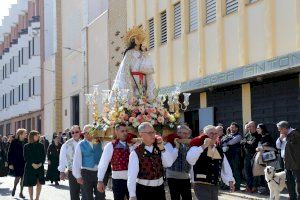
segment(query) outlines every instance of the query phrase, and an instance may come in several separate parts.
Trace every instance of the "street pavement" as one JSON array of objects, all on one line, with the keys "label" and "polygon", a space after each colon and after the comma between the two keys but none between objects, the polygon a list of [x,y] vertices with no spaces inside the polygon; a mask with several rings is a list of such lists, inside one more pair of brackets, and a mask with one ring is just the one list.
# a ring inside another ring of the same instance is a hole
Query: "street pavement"
[{"label": "street pavement", "polygon": [[[50,182],[46,182],[42,189],[40,200],[70,200],[69,194],[69,190],[68,181],[60,181],[60,185],[58,186],[53,185],[55,184],[50,184]],[[14,178],[9,176],[7,177],[0,177],[0,200],[21,200],[21,198],[19,198],[19,191],[20,189],[18,185],[16,192],[15,197],[11,197],[11,192],[13,184]],[[231,193],[227,191],[221,190],[219,196],[219,200],[239,200],[243,199],[260,200],[266,199],[269,197],[256,194],[252,194],[250,195],[244,192],[237,192]],[[113,200],[113,195],[111,190],[107,188],[106,195],[106,199],[109,200]],[[28,190],[29,189],[25,188],[23,193],[27,200],[28,198],[29,200]],[[286,194],[282,194],[280,200],[287,200],[289,196],[285,193]],[[167,191],[167,199],[169,200],[170,199],[169,195]],[[168,188],[169,187],[166,187],[166,191]],[[195,199],[197,198],[192,198]]]}]

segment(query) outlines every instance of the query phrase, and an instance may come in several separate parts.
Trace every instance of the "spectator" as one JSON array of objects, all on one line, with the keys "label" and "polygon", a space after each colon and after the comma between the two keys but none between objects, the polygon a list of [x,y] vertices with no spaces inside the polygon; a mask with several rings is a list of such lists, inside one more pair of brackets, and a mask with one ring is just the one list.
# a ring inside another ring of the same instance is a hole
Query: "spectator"
[{"label": "spectator", "polygon": [[5,143],[3,142],[3,138],[1,138],[0,143],[0,177],[2,177],[7,176],[8,172],[7,154],[6,151]]},{"label": "spectator", "polygon": [[263,156],[262,155],[267,152],[274,152],[275,156],[276,154],[276,150],[275,145],[273,139],[270,134],[269,134],[265,125],[261,123],[257,125],[257,131],[260,136],[261,134],[261,138],[256,149],[256,153],[254,157],[255,157],[253,165],[253,177],[257,177],[258,183],[258,184],[264,188],[265,189],[259,190],[259,193],[267,195],[269,194],[269,192],[266,181],[265,182],[264,172],[265,166],[269,165],[273,161],[269,160],[264,160]]},{"label": "spectator", "polygon": [[58,137],[56,136],[54,136],[52,143],[49,147],[47,153],[48,163],[48,167],[46,179],[47,180],[51,181],[51,183],[55,182],[55,185],[59,185],[58,181],[60,180],[60,176],[59,178],[60,172],[58,171],[59,161],[59,156],[61,147],[61,143],[58,141]]},{"label": "spectator", "polygon": [[11,193],[13,197],[15,194],[16,188],[19,182],[20,182],[20,186],[21,188],[19,196],[21,198],[25,198],[23,194],[23,178],[25,162],[23,154],[23,148],[25,144],[26,144],[25,139],[27,136],[27,130],[25,129],[18,129],[16,133],[16,139],[12,140],[9,148],[8,155],[8,160],[9,168],[14,173],[12,173],[15,177],[13,189]]},{"label": "spectator", "polygon": [[44,145],[44,149],[46,153],[47,151],[49,146],[49,142],[46,138],[45,136],[40,136],[40,142]]},{"label": "spectator", "polygon": [[256,130],[256,124],[254,121],[250,121],[248,124],[249,128],[249,132],[246,133],[244,138],[241,142],[242,146],[243,144],[245,154],[244,161],[244,167],[246,178],[247,185],[246,190],[246,191],[251,192],[255,192],[258,190],[254,187],[253,180],[252,164],[251,161],[253,157],[256,152],[256,149],[258,145],[259,140],[260,142],[261,135],[258,134]]},{"label": "spectator", "polygon": [[23,182],[25,187],[28,187],[29,192],[30,200],[33,200],[33,186],[36,186],[36,200],[39,200],[40,194],[42,187],[45,183],[44,171],[45,153],[43,144],[40,143],[40,133],[36,131],[31,131],[29,134],[28,141],[29,143],[24,146],[24,155],[25,161],[24,182]]},{"label": "spectator", "polygon": [[222,146],[226,156],[228,159],[230,165],[233,172],[233,176],[234,176],[236,182],[235,184],[235,188],[236,190],[240,190],[241,178],[240,168],[241,168],[240,164],[241,160],[241,147],[240,143],[242,139],[242,137],[239,131],[239,127],[237,123],[233,122],[232,122],[229,128],[230,128],[230,133],[223,137],[221,141]]},{"label": "spectator", "polygon": [[[294,129],[290,127],[289,123],[286,121],[282,121],[277,124],[277,126],[283,141],[285,139],[286,141],[284,153],[285,168],[287,173],[287,185],[289,192],[290,198],[291,198],[299,200],[300,198],[300,144],[300,134],[299,130]],[[294,193],[294,192],[294,188],[296,188],[296,197]],[[296,187],[294,187],[294,179]]]}]

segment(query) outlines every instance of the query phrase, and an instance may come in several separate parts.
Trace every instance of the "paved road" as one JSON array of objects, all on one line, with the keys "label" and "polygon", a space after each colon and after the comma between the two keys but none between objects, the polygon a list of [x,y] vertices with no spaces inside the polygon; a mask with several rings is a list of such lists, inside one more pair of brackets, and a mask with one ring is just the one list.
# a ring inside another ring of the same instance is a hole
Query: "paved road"
[{"label": "paved road", "polygon": [[[69,193],[68,181],[61,181],[59,186],[56,186],[52,184],[49,183],[51,182],[46,182],[46,185],[43,186],[41,194],[40,200],[70,200]],[[17,189],[15,197],[11,197],[11,191],[13,184],[14,178],[12,177],[0,177],[0,200],[21,200],[21,198],[18,198],[19,194],[19,186]],[[257,194],[255,195],[250,195],[243,192],[240,192],[230,193],[226,191],[220,191],[219,200],[239,200],[243,199],[262,200],[267,198],[267,196],[262,196]],[[111,190],[107,190],[106,192],[107,200],[113,200],[113,196]],[[27,200],[29,197],[27,188],[24,188],[24,194]],[[281,200],[287,200],[287,194],[283,194],[282,196],[281,194]],[[170,200],[169,196],[167,199]],[[167,191],[167,195],[168,197],[168,193]]]}]

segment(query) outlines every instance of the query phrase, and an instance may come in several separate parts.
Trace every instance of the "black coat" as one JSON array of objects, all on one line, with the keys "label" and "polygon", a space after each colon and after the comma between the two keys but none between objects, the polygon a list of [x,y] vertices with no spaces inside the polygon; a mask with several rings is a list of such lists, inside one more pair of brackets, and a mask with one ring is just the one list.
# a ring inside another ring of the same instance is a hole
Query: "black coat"
[{"label": "black coat", "polygon": [[[40,184],[44,184],[45,182],[44,171],[45,153],[43,144],[39,143],[40,142],[37,142],[33,143],[29,143],[24,146],[24,157],[26,162],[25,167],[25,171],[24,175],[23,184],[25,186],[34,186],[37,184],[37,180],[39,180]],[[42,166],[37,169],[34,169],[32,165],[33,163],[38,164],[42,163]]]},{"label": "black coat", "polygon": [[22,177],[24,173],[25,160],[24,159],[23,152],[23,148],[25,144],[25,141],[21,141],[17,139],[14,139],[10,145],[8,152],[8,161],[9,165],[13,165],[14,168],[13,173],[16,177]]},{"label": "black coat", "polygon": [[2,142],[0,142],[0,177],[6,176],[8,173],[8,168],[9,167],[5,166],[5,164],[7,161],[7,154],[6,150],[7,151],[5,146],[6,144]]},{"label": "black coat", "polygon": [[298,130],[293,130],[292,132],[287,135],[286,141],[287,141],[285,149],[285,168],[289,170],[300,170],[300,131]]},{"label": "black coat", "polygon": [[60,176],[60,172],[58,170],[59,162],[59,158],[60,150],[62,145],[60,144],[59,143],[57,147],[53,142],[48,148],[47,157],[50,162],[50,164],[48,164],[48,168],[47,173],[46,180],[55,181],[59,181],[60,179],[59,174]]}]

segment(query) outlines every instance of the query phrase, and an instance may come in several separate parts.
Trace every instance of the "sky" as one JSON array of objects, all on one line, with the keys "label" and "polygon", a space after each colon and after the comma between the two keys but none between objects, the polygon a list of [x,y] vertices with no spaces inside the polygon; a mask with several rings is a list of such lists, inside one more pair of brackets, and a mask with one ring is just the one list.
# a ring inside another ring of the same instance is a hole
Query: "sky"
[{"label": "sky", "polygon": [[8,15],[9,13],[9,9],[11,6],[11,4],[17,3],[17,0],[0,0],[0,26],[2,25],[2,21],[3,17]]}]

